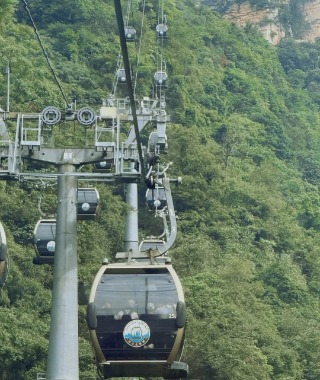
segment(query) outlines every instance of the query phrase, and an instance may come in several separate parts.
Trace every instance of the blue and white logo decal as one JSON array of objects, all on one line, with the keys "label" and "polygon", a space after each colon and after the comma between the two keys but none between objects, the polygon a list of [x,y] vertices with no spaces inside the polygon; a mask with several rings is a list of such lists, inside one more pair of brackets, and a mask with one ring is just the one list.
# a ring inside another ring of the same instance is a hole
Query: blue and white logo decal
[{"label": "blue and white logo decal", "polygon": [[90,208],[90,204],[86,202],[81,205],[83,206],[81,206],[83,211],[88,211]]},{"label": "blue and white logo decal", "polygon": [[124,329],[123,334],[124,339],[127,344],[133,347],[141,347],[145,345],[148,341],[150,338],[150,329],[149,327],[144,321],[140,320],[132,320],[126,325]]},{"label": "blue and white logo decal", "polygon": [[55,241],[49,241],[47,244],[47,250],[50,252],[54,252],[55,250]]}]

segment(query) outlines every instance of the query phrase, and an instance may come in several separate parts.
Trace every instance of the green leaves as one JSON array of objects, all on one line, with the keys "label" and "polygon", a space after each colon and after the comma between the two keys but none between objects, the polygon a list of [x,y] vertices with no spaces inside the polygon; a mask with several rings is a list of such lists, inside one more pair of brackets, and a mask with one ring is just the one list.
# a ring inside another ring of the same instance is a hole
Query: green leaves
[{"label": "green leaves", "polygon": [[[290,40],[284,41],[277,50],[266,43],[250,25],[243,29],[224,21],[203,5],[195,9],[194,2],[169,2],[165,4],[169,27],[169,38],[162,44],[169,86],[166,92],[167,112],[172,117],[167,129],[169,148],[167,160],[174,162],[167,174],[172,177],[183,176],[183,186],[171,188],[178,217],[178,238],[170,253],[185,288],[188,318],[185,358],[191,369],[191,378],[214,380],[318,380],[320,376],[318,361],[320,320],[317,314],[320,294],[319,225],[319,155],[320,141],[318,108],[319,100],[318,44],[297,44]],[[37,207],[39,192],[35,187],[24,184],[6,184],[2,181],[0,185],[0,218],[7,232],[11,266],[9,278],[0,295],[0,373],[4,379],[34,379],[36,372],[44,371],[47,351],[53,268],[47,266],[34,267],[31,263],[33,255],[32,234],[35,223],[40,216]],[[77,103],[97,107],[111,90],[119,51],[118,32],[112,4],[101,1],[73,0],[62,2],[35,0],[31,9],[50,58],[68,97],[77,96]],[[39,112],[47,104],[64,107],[63,101],[21,6],[16,12],[18,23],[12,18],[14,2],[2,0],[0,20],[0,93],[6,94],[5,70],[9,61],[11,68],[11,109]],[[113,259],[115,252],[122,250],[126,208],[120,196],[124,189],[98,184],[101,204],[96,221],[78,223],[79,281],[86,291],[90,286],[104,256]],[[142,29],[143,41],[138,72],[137,96],[150,96],[153,72],[157,69],[157,48],[154,27],[157,21],[158,3],[148,4],[144,26],[140,28],[141,12],[138,2],[133,7],[135,26]],[[81,376],[88,378],[94,376],[95,370],[85,322],[85,306],[79,309]],[[159,232],[160,221],[150,221],[150,213],[139,209],[141,236]],[[44,205],[47,211],[54,209],[54,191],[48,192]],[[263,0],[251,4],[265,7]],[[227,2],[219,2],[219,7],[227,6]],[[15,126],[10,124],[10,131],[15,133]],[[130,54],[136,49],[130,45]]]}]

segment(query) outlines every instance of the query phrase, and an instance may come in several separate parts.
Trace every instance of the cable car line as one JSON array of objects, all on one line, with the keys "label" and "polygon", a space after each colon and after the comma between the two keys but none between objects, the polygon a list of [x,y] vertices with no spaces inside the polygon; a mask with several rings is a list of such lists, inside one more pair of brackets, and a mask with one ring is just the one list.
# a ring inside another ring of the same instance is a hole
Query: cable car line
[{"label": "cable car line", "polygon": [[166,86],[167,75],[166,72],[166,65],[163,56],[164,39],[167,37],[167,32],[166,19],[164,13],[164,0],[158,0],[158,23],[156,27],[157,37],[157,51],[156,49],[157,55],[157,71],[154,76],[154,81],[155,93],[161,100],[163,97],[163,90]]},{"label": "cable car line", "polygon": [[132,1],[130,0],[128,0],[127,5],[127,11],[125,19],[125,27],[128,27],[129,17],[131,10]]},{"label": "cable car line", "polygon": [[63,97],[67,106],[69,105],[68,99],[67,98],[65,94],[57,76],[54,70],[47,53],[45,49],[35,24],[27,3],[26,0],[22,0],[23,3],[28,14],[29,18],[31,22],[37,38],[40,45],[43,53],[47,61],[49,67]]},{"label": "cable car line", "polygon": [[[123,64],[123,58],[121,52],[121,47],[120,45],[119,51],[116,68],[116,71],[112,88],[112,96],[114,97],[116,93],[118,84],[126,84],[127,82],[126,76]],[[124,29],[126,41],[131,42],[135,42],[136,40],[136,32],[134,27],[133,26],[129,26],[130,14],[131,13],[132,13],[131,7],[132,9],[132,0],[128,0],[127,2],[127,6],[125,19],[124,24]],[[135,88],[135,83],[134,86]]]},{"label": "cable car line", "polygon": [[122,62],[121,49],[120,47],[120,51],[118,55],[116,67],[116,70],[112,87],[112,89],[111,94],[113,98],[115,96],[118,80],[118,73],[121,67]]},{"label": "cable car line", "polygon": [[130,68],[127,46],[125,36],[124,26],[122,12],[121,4],[120,0],[114,0],[115,9],[119,32],[121,49],[123,58],[124,66],[126,77],[129,96],[134,128],[137,142],[137,146],[138,152],[141,168],[142,178],[146,179],[143,155],[142,150],[142,144],[139,131],[136,109],[133,89]]},{"label": "cable car line", "polygon": [[137,83],[138,71],[140,63],[140,59],[142,43],[143,29],[144,25],[145,9],[146,0],[143,0],[142,13],[141,27],[140,34],[139,42],[139,46],[137,54],[136,70],[135,74],[134,89],[134,94],[135,96],[136,87]]}]

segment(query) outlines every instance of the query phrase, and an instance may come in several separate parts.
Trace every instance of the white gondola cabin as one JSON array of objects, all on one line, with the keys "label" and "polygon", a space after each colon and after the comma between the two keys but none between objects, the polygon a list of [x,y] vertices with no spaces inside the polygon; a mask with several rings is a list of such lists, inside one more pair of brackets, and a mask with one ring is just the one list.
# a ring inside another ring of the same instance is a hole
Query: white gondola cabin
[{"label": "white gondola cabin", "polygon": [[125,37],[127,42],[131,42],[135,41],[136,37],[136,31],[134,27],[130,26],[126,26],[125,29]]},{"label": "white gondola cabin", "polygon": [[161,39],[162,38],[167,38],[168,34],[168,28],[166,24],[161,23],[156,26],[157,37]]},{"label": "white gondola cabin", "polygon": [[94,350],[99,371],[104,378],[123,377],[162,377],[170,379],[182,379],[187,377],[188,371],[187,364],[180,362],[184,341],[186,318],[186,312],[182,287],[179,279],[171,264],[145,265],[136,263],[128,265],[124,263],[118,264],[103,265],[94,280],[87,310],[87,321],[90,333],[91,342]]},{"label": "white gondola cabin", "polygon": [[159,87],[166,87],[167,85],[167,75],[165,71],[157,71],[154,75],[154,81],[156,86]]},{"label": "white gondola cabin", "polygon": [[127,82],[125,71],[125,69],[121,68],[119,70],[118,68],[117,75],[117,80],[118,84],[126,84]]}]

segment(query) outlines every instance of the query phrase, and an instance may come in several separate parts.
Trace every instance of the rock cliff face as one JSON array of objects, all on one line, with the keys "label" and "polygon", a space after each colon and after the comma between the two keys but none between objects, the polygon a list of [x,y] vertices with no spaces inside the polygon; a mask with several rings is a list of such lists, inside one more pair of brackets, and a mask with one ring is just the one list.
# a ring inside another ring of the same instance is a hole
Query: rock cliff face
[{"label": "rock cliff face", "polygon": [[[299,2],[291,0],[280,0],[276,2],[269,0],[266,6],[261,9],[253,5],[253,1],[242,2],[240,5],[236,0],[229,3],[228,8],[223,10],[223,17],[241,26],[251,23],[257,26],[267,40],[274,45],[278,44],[283,37],[292,37],[300,40],[313,41],[320,36],[320,0],[302,0]],[[297,14],[299,19],[299,33],[295,33],[297,26]],[[291,13],[293,8],[296,13]],[[300,27],[303,22],[303,28]]]},{"label": "rock cliff face", "polygon": [[320,36],[320,0],[315,0],[305,3],[304,5],[304,16],[305,20],[309,23],[309,29],[305,34],[304,39],[309,41],[313,41],[318,37]]},{"label": "rock cliff face", "polygon": [[235,4],[230,7],[224,15],[224,19],[225,18],[241,26],[245,26],[246,24],[251,23],[257,26],[259,30],[263,33],[264,37],[272,44],[278,44],[285,35],[285,31],[282,25],[279,20],[279,15],[280,11],[279,7],[268,8],[264,9],[256,9],[251,7],[249,3],[243,3],[239,5]]}]

